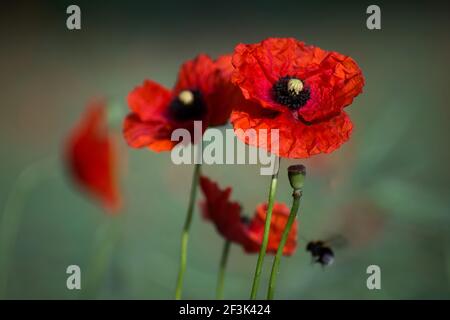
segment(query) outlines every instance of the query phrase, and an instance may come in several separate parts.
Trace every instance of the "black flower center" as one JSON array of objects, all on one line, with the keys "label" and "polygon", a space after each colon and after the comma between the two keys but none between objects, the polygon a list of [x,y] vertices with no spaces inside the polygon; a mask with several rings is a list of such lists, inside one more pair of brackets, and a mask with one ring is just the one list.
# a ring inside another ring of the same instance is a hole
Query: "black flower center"
[{"label": "black flower center", "polygon": [[169,107],[169,113],[176,121],[197,120],[201,120],[206,112],[206,107],[203,100],[201,93],[197,90],[183,90],[174,98]]},{"label": "black flower center", "polygon": [[273,86],[273,90],[274,98],[277,102],[290,108],[290,109],[297,110],[306,104],[310,98],[310,90],[303,81],[294,77],[286,76],[279,79]]}]

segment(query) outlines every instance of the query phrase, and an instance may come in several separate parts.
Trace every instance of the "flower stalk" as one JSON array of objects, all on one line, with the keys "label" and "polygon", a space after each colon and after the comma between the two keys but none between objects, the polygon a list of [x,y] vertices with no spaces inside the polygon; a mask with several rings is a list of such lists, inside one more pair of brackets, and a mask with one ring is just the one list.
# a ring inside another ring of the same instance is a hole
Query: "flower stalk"
[{"label": "flower stalk", "polygon": [[293,201],[289,217],[282,235],[282,237],[275,256],[272,267],[269,283],[267,298],[268,300],[272,300],[274,297],[276,281],[279,270],[280,261],[283,254],[284,248],[293,224],[296,218],[298,211],[302,194],[302,190],[304,183],[305,171],[305,167],[301,165],[297,165],[295,166],[290,166],[288,169],[288,174],[290,183],[293,189]]},{"label": "flower stalk", "polygon": [[225,242],[220,263],[218,278],[216,293],[216,299],[218,300],[222,300],[224,295],[224,283],[226,267],[228,259],[228,257],[231,245],[231,242],[227,240]]},{"label": "flower stalk", "polygon": [[273,207],[274,203],[278,180],[278,174],[280,161],[278,157],[278,162],[276,165],[276,172],[272,175],[269,192],[267,211],[264,229],[263,239],[258,258],[255,272],[254,277],[250,299],[255,300],[257,295],[258,290],[262,271],[262,267],[267,248],[269,236],[272,214]]},{"label": "flower stalk", "polygon": [[188,208],[185,222],[182,233],[181,242],[181,251],[179,271],[177,281],[175,295],[176,300],[180,300],[182,295],[184,276],[186,268],[187,258],[187,250],[189,235],[190,228],[192,221],[193,216],[193,212],[199,180],[201,168],[201,164],[197,163],[195,166],[193,176]]}]

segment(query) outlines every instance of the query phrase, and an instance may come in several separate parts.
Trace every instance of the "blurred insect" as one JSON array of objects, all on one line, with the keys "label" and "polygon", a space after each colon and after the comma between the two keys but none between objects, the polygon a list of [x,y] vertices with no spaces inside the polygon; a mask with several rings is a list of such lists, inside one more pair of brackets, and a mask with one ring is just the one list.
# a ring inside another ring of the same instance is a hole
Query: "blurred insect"
[{"label": "blurred insect", "polygon": [[334,263],[334,254],[333,250],[329,247],[328,247],[324,241],[318,241],[311,241],[307,244],[306,249],[306,250],[310,252],[312,257],[314,263],[315,262],[320,264],[323,266],[328,266]]},{"label": "blurred insect", "polygon": [[310,252],[312,258],[312,262],[320,264],[324,267],[333,264],[335,256],[332,247],[336,247],[335,248],[344,246],[347,242],[345,238],[341,236],[335,236],[328,240],[321,240],[309,241],[306,246],[306,251]]}]

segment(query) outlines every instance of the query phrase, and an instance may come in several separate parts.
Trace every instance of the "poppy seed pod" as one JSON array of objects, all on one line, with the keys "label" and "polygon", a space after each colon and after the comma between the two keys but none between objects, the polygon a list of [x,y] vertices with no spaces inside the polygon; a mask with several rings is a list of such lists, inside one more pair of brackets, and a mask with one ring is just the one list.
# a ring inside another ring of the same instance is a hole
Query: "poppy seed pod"
[{"label": "poppy seed pod", "polygon": [[292,165],[288,167],[288,175],[291,186],[294,190],[298,190],[302,189],[304,185],[304,181],[306,174],[306,169],[304,165]]}]

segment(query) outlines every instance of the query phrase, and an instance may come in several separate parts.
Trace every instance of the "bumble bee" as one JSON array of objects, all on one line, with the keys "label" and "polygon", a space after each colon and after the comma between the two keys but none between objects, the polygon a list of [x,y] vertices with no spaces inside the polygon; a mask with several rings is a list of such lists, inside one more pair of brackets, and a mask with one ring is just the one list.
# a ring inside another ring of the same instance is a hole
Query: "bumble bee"
[{"label": "bumble bee", "polygon": [[315,241],[309,241],[306,247],[306,251],[310,252],[314,263],[318,263],[324,267],[333,264],[335,255],[333,250],[332,250],[331,246],[343,246],[346,241],[342,237],[338,236],[326,241],[319,240]]},{"label": "bumble bee", "polygon": [[331,265],[334,261],[334,254],[333,250],[329,247],[328,247],[324,241],[311,241],[307,244],[306,249],[306,250],[310,252],[314,262],[321,264],[323,266],[327,266]]}]

